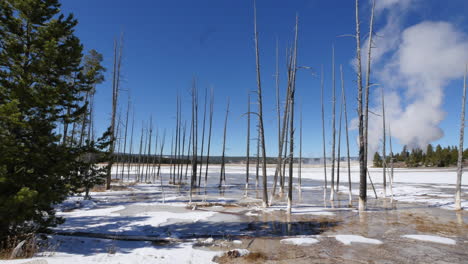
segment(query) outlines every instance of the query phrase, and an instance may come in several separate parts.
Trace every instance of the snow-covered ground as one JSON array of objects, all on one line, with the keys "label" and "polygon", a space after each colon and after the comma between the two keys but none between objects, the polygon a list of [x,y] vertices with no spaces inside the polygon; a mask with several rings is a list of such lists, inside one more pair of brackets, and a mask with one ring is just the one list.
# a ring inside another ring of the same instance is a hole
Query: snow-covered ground
[{"label": "snow-covered ground", "polygon": [[[189,205],[187,186],[178,187],[168,184],[169,168],[164,166],[162,171],[164,187],[160,187],[160,180],[154,179],[153,183],[129,184],[122,190],[90,193],[94,200],[86,201],[80,196],[71,197],[57,207],[58,215],[66,218],[66,222],[54,229],[57,233],[49,237],[48,245],[33,259],[55,263],[212,263],[214,257],[224,255],[229,249],[236,248],[247,254],[242,248],[246,244],[235,237],[279,236],[277,243],[290,246],[314,247],[323,243],[335,243],[350,247],[362,245],[379,245],[386,242],[374,236],[369,237],[348,231],[324,236],[316,235],[320,226],[308,226],[306,222],[316,218],[348,219],[357,215],[356,208],[348,208],[346,203],[342,206],[330,205],[328,201],[323,202],[323,168],[304,166],[302,172],[302,191],[298,192],[297,179],[291,218],[305,219],[306,224],[298,220],[292,224],[283,225],[281,218],[287,209],[283,198],[275,198],[274,205],[266,209],[261,207],[261,193],[255,187],[255,170],[252,169],[250,190],[244,198],[245,167],[237,165],[226,167],[227,184],[224,188],[218,189],[219,166],[211,166],[209,172],[209,180],[206,191],[202,188],[193,193],[196,204]],[[389,190],[391,181],[387,180],[387,197],[390,198],[393,190],[393,200],[425,204],[429,207],[452,209],[455,186],[456,173],[454,169],[395,169],[393,189]],[[399,239],[410,241],[427,241],[447,245],[457,245],[454,239],[428,233],[399,234]],[[371,168],[370,174],[379,197],[383,197],[382,170]],[[340,195],[338,199],[347,201],[348,179],[348,171],[343,167],[340,172]],[[358,195],[358,167],[353,166],[351,170],[352,194]],[[468,177],[463,178],[463,206],[467,208]],[[137,168],[133,168],[128,181],[126,169],[124,175],[124,182],[132,182]],[[374,201],[372,186],[368,185],[368,198]],[[25,260],[11,260],[4,263],[25,263]],[[268,175],[273,175],[275,169],[268,167]],[[273,184],[273,178],[268,178],[269,187]],[[326,173],[330,178],[330,167]],[[148,182],[153,179],[149,175]]]}]

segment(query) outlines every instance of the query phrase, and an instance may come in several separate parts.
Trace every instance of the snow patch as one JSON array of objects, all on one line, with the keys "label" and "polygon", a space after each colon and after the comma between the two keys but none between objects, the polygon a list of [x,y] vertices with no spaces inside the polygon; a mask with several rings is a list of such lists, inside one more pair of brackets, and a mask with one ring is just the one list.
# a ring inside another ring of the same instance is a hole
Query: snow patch
[{"label": "snow patch", "polygon": [[351,243],[357,243],[376,244],[382,244],[382,242],[376,239],[372,239],[357,235],[336,235],[335,238],[340,242],[346,245],[351,245]]},{"label": "snow patch", "polygon": [[455,245],[456,243],[456,241],[455,240],[443,237],[431,235],[405,235],[401,236],[403,237],[416,240],[425,241],[436,243],[451,245]]},{"label": "snow patch", "polygon": [[280,240],[280,243],[285,244],[289,244],[302,246],[306,246],[314,244],[319,242],[320,241],[316,239],[311,237],[296,237],[294,238],[289,238]]}]

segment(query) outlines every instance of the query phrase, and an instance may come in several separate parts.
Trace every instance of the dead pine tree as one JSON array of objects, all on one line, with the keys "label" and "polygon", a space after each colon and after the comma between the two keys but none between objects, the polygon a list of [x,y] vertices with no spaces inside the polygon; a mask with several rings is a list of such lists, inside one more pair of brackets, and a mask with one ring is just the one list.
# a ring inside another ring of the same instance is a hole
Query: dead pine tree
[{"label": "dead pine tree", "polygon": [[166,133],[166,131],[164,128],[163,136],[161,140],[160,152],[159,159],[158,171],[157,173],[160,180],[160,183],[161,191],[163,199],[163,204],[165,201],[165,199],[164,188],[162,175],[160,175],[160,171],[162,160],[163,153],[164,149]]},{"label": "dead pine tree", "polygon": [[211,88],[210,93],[210,111],[209,122],[208,137],[207,152],[206,159],[205,180],[204,184],[205,190],[205,194],[206,192],[207,181],[208,175],[208,171],[210,154],[211,140],[212,130],[212,126],[214,110],[214,93],[213,88]]},{"label": "dead pine tree", "polygon": [[190,204],[192,201],[192,194],[195,183],[196,185],[197,169],[197,158],[198,160],[197,153],[197,133],[198,127],[197,123],[198,109],[198,97],[195,78],[194,77],[192,84],[192,163],[192,173],[190,183]]},{"label": "dead pine tree", "polygon": [[323,66],[322,64],[321,71],[321,107],[322,127],[322,136],[323,156],[324,176],[324,201],[326,200],[327,190],[327,179],[326,158],[326,148],[325,131],[325,127],[324,106],[324,73]]},{"label": "dead pine tree", "polygon": [[207,99],[207,92],[208,94],[207,88],[205,89],[204,106],[203,118],[202,129],[202,136],[201,141],[202,139],[200,156],[200,161],[199,168],[200,166],[199,173],[198,182],[198,186],[201,186],[201,179],[203,164],[203,159],[205,139],[205,133],[206,117]]},{"label": "dead pine tree", "polygon": [[247,108],[247,128],[246,147],[246,173],[245,192],[245,196],[247,196],[247,192],[249,187],[249,179],[250,159],[250,114],[250,93],[248,93]]},{"label": "dead pine tree", "polygon": [[299,147],[299,155],[298,174],[298,178],[299,188],[299,192],[301,192],[302,188],[302,137],[303,128],[302,123],[303,125],[302,119],[303,121],[302,114],[302,105],[301,108],[300,115],[300,119],[299,142],[300,140]]},{"label": "dead pine tree", "polygon": [[224,127],[223,142],[222,149],[221,164],[220,179],[219,184],[219,188],[220,188],[226,183],[225,168],[225,155],[226,145],[227,127],[229,111],[229,107],[230,101],[228,96],[227,102],[227,105],[225,119]]},{"label": "dead pine tree", "polygon": [[264,132],[263,117],[263,99],[261,83],[260,70],[260,60],[258,40],[258,36],[256,18],[256,11],[255,0],[254,3],[254,26],[255,44],[256,64],[257,86],[258,108],[258,113],[260,136],[260,140],[262,155],[262,159],[263,167],[262,165],[263,179],[263,207],[268,207],[268,202],[267,179],[266,154],[266,149]]},{"label": "dead pine tree", "polygon": [[462,104],[460,122],[460,134],[458,154],[457,169],[457,180],[456,184],[455,203],[455,210],[462,210],[461,199],[461,186],[463,170],[463,146],[465,122],[465,116],[466,94],[466,88],[467,90],[466,80],[468,69],[468,64],[465,71],[463,89]]},{"label": "dead pine tree", "polygon": [[332,46],[332,140],[331,161],[331,186],[330,201],[334,201],[335,197],[335,142],[336,136],[335,113],[336,105],[335,84],[335,69],[334,46]]},{"label": "dead pine tree", "polygon": [[276,69],[275,76],[276,98],[276,112],[277,122],[278,144],[278,153],[279,153],[277,162],[277,166],[275,170],[274,179],[273,189],[270,201],[270,205],[275,195],[275,194],[278,182],[278,174],[280,178],[281,176],[281,164],[282,166],[281,158],[282,148],[281,141],[282,137],[281,132],[281,119],[280,114],[281,110],[280,103],[279,78],[279,52],[278,37],[276,40]]},{"label": "dead pine tree", "polygon": [[130,160],[128,164],[127,173],[127,181],[130,181],[130,173],[134,164],[134,163],[133,146],[134,127],[135,119],[135,111],[133,107],[132,116],[132,124],[130,136],[130,144],[129,148]]},{"label": "dead pine tree", "polygon": [[[182,180],[183,170],[185,163],[185,158],[186,160],[185,154],[185,150],[186,132],[186,122],[185,120],[183,128],[182,145],[181,155],[179,159],[180,159],[179,163],[181,164],[181,168],[179,178],[179,184],[182,184]],[[188,155],[187,158],[188,160]]]},{"label": "dead pine tree", "polygon": [[392,141],[391,128],[389,125],[389,137],[390,155],[390,190],[392,200],[393,198],[393,189],[394,171],[394,159],[392,147]]},{"label": "dead pine tree", "polygon": [[146,165],[145,178],[145,182],[148,182],[148,177],[150,164],[151,148],[152,136],[153,128],[152,119],[152,115],[150,118],[149,130],[148,143],[148,148],[146,161],[147,167]]},{"label": "dead pine tree", "polygon": [[290,129],[289,158],[289,170],[288,195],[288,199],[287,210],[289,214],[291,214],[292,208],[292,204],[293,196],[292,198],[293,188],[293,173],[294,151],[294,134],[295,130],[294,125],[295,98],[296,87],[295,86],[297,67],[297,51],[298,29],[298,16],[296,16],[295,36],[294,45],[293,63],[291,69],[290,77],[289,79],[290,93],[289,97],[290,103]]},{"label": "dead pine tree", "polygon": [[126,114],[124,138],[123,153],[124,157],[122,160],[121,179],[123,183],[124,178],[124,174],[125,164],[126,159],[128,159],[128,155],[126,155],[126,149],[128,126],[129,115],[130,107],[130,95],[128,95],[128,101],[127,105]]},{"label": "dead pine tree", "polygon": [[116,124],[116,114],[118,102],[118,98],[120,82],[120,73],[122,57],[123,39],[123,33],[118,44],[117,41],[114,41],[114,56],[113,69],[112,92],[112,109],[110,131],[110,135],[109,156],[110,158],[107,171],[106,185],[106,189],[109,190],[111,186],[111,174],[112,168],[114,161],[114,155],[116,136],[115,132]]},{"label": "dead pine tree", "polygon": [[386,176],[387,163],[386,154],[386,131],[385,108],[384,93],[384,89],[382,85],[381,103],[382,101],[382,125],[383,129],[382,142],[382,148],[383,160],[382,164],[383,170],[383,192],[384,198],[387,196],[386,191],[387,187]]},{"label": "dead pine tree", "polygon": [[144,128],[144,124],[142,120],[141,132],[140,137],[139,151],[138,158],[138,169],[136,177],[136,182],[139,182],[140,180],[140,175],[142,163],[143,146]]},{"label": "dead pine tree", "polygon": [[339,195],[340,174],[340,169],[341,155],[341,141],[342,129],[342,125],[343,105],[343,94],[341,97],[340,112],[338,130],[338,139],[337,158],[337,171],[336,184],[336,194]]},{"label": "dead pine tree", "polygon": [[365,155],[364,125],[363,96],[363,92],[361,58],[360,26],[359,13],[359,0],[356,0],[355,4],[356,24],[356,36],[355,34],[356,43],[357,72],[358,103],[359,137],[359,153],[360,175],[359,202],[359,211],[366,211],[367,193],[367,171]]},{"label": "dead pine tree", "polygon": [[257,143],[256,148],[257,146],[256,157],[256,178],[255,187],[258,188],[259,184],[259,178],[260,160],[260,131],[257,123]]},{"label": "dead pine tree", "polygon": [[342,91],[342,98],[344,114],[345,124],[346,139],[347,149],[347,158],[348,178],[348,193],[349,199],[348,206],[352,207],[352,190],[351,173],[350,158],[349,137],[348,119],[347,112],[346,99],[346,95],[344,86],[344,82],[342,66],[341,64],[340,66],[341,85]]},{"label": "dead pine tree", "polygon": [[[372,0],[372,7],[370,23],[369,29],[368,44],[367,62],[366,75],[365,98],[364,96],[365,101],[364,120],[364,138],[363,136],[364,142],[364,169],[370,177],[367,166],[368,162],[368,138],[369,104],[369,94],[370,88],[371,62],[371,58],[373,30],[374,15],[375,5],[375,0]],[[366,207],[366,200],[364,200],[363,205],[359,204],[363,211]],[[363,188],[365,187],[360,187]]]}]

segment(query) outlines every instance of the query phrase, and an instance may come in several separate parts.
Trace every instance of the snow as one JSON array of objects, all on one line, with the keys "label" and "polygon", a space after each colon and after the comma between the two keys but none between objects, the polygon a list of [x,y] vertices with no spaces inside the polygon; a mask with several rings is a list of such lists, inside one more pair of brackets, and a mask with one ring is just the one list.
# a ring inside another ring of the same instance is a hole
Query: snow
[{"label": "snow", "polygon": [[280,243],[285,244],[289,244],[302,246],[306,246],[314,244],[319,242],[320,241],[315,238],[303,236],[301,237],[297,237],[284,239],[280,240]]},{"label": "snow", "polygon": [[30,261],[33,263],[43,261],[50,264],[73,263],[87,264],[104,263],[132,263],[137,264],[154,263],[158,264],[189,263],[212,263],[213,257],[219,256],[223,253],[219,251],[211,251],[193,248],[193,243],[189,242],[170,246],[155,246],[148,242],[140,242],[118,241],[104,239],[76,238],[55,236],[52,240],[60,243],[59,247],[56,252],[43,252],[41,255],[28,260],[21,259],[6,261],[4,262],[10,264],[21,264]]},{"label": "snow", "polygon": [[438,236],[430,235],[404,235],[401,237],[403,237],[416,240],[425,241],[436,243],[444,244],[449,245],[455,245],[456,243],[456,241],[452,239]]},{"label": "snow", "polygon": [[376,244],[382,244],[382,242],[380,240],[367,238],[362,236],[356,235],[338,235],[334,236],[338,241],[346,245],[351,245],[351,243],[357,243]]}]

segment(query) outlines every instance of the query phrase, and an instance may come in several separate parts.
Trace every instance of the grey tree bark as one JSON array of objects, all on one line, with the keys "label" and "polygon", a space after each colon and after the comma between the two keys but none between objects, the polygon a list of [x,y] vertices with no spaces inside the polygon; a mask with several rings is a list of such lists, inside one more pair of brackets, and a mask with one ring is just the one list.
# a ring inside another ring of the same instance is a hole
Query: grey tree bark
[{"label": "grey tree bark", "polygon": [[348,121],[347,112],[346,99],[346,95],[344,86],[344,82],[342,66],[341,64],[340,67],[341,84],[342,92],[342,97],[344,113],[345,125],[346,134],[347,154],[347,158],[348,178],[348,192],[349,200],[348,204],[351,208],[352,204],[352,189],[351,174],[350,157],[349,136]]},{"label": "grey tree bark", "polygon": [[463,146],[465,122],[465,116],[466,94],[466,79],[468,70],[468,66],[467,64],[464,77],[464,81],[462,101],[462,107],[460,121],[460,135],[458,155],[457,170],[457,180],[456,184],[455,203],[455,209],[458,210],[462,210],[461,199],[461,186],[463,170]]},{"label": "grey tree bark", "polygon": [[258,40],[258,36],[256,18],[256,7],[254,1],[254,25],[255,41],[256,65],[257,81],[258,111],[259,119],[260,139],[261,147],[263,162],[262,170],[263,174],[263,207],[268,207],[268,201],[267,180],[266,156],[266,149],[264,133],[263,118],[263,103],[261,82],[260,73],[260,60]]}]

